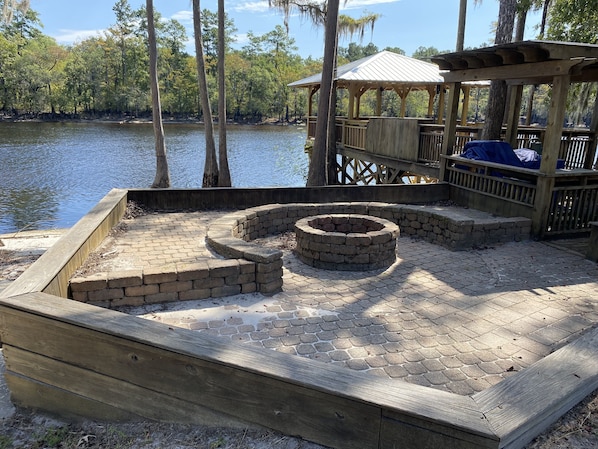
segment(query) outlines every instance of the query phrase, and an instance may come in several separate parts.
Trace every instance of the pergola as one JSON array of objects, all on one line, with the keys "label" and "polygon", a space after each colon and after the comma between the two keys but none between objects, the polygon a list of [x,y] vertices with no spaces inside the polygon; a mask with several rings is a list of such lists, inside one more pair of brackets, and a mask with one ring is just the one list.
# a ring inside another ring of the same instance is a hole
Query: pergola
[{"label": "pergola", "polygon": [[[570,84],[576,82],[598,82],[598,45],[542,41],[523,41],[502,45],[434,56],[432,60],[444,71],[443,76],[449,87],[449,94],[442,150],[443,155],[450,158],[455,144],[459,98],[456,94],[463,83],[484,80],[504,80],[510,87],[507,102],[507,123],[505,140],[514,147],[517,138],[522,91],[524,85],[547,84],[552,85],[552,93],[547,124],[543,141],[541,167],[532,174],[536,179],[536,186],[532,217],[533,234],[542,236],[546,230],[548,221],[555,203],[555,194],[566,178],[578,184],[574,195],[582,195],[582,189],[589,188],[596,176],[596,170],[591,170],[596,154],[596,135],[598,131],[598,101],[595,102],[583,169],[569,170],[556,170],[562,138],[567,96]],[[448,170],[450,159],[441,165],[441,179],[443,179],[443,168]],[[585,206],[587,210],[596,210],[593,200]]]},{"label": "pergola", "polygon": [[[349,119],[358,118],[360,114],[360,97],[369,90],[375,90],[377,94],[377,106],[376,115],[381,116],[382,92],[386,90],[394,90],[401,99],[401,117],[405,117],[406,107],[406,98],[411,91],[425,90],[429,93],[428,112],[429,117],[433,114],[433,106],[436,93],[439,89],[441,97],[440,105],[444,104],[443,98],[444,90],[441,88],[445,83],[437,65],[388,51],[383,51],[346,64],[337,68],[335,80],[337,89],[347,89],[349,93]],[[308,116],[311,116],[313,111],[313,96],[321,86],[321,74],[316,74],[289,84],[289,87],[310,88]],[[438,116],[442,117],[442,111],[439,111]]]}]

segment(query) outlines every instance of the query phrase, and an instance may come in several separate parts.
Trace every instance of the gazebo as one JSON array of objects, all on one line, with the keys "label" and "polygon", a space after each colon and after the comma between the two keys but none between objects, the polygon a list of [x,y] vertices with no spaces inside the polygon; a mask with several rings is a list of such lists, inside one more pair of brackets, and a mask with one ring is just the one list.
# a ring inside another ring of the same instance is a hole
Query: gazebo
[{"label": "gazebo", "polygon": [[[401,109],[400,116],[404,118],[406,111],[406,98],[410,92],[418,90],[425,90],[429,93],[428,112],[429,117],[433,114],[433,105],[437,90],[443,95],[443,91],[440,87],[445,83],[437,65],[388,51],[383,51],[349,63],[337,68],[335,80],[337,89],[347,89],[349,93],[348,119],[352,119],[360,117],[360,97],[369,90],[375,90],[377,94],[377,105],[376,116],[381,116],[382,92],[386,90],[394,90],[401,99]],[[305,88],[310,89],[308,115],[312,117],[313,107],[313,96],[319,90],[321,82],[321,74],[316,74],[289,84],[290,87]],[[441,105],[445,101],[440,101]]]}]

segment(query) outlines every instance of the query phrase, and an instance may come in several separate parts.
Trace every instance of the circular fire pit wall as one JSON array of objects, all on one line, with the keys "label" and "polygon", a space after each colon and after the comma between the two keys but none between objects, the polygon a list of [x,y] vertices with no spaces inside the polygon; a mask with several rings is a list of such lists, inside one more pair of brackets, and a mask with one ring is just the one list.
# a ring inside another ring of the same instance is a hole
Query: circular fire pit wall
[{"label": "circular fire pit wall", "polygon": [[333,270],[358,271],[370,270],[388,267],[396,260],[396,240],[399,234],[399,229],[397,225],[387,220],[372,216],[349,214],[331,214],[306,217],[296,222],[295,227],[297,244],[296,253],[301,261],[317,268]]}]

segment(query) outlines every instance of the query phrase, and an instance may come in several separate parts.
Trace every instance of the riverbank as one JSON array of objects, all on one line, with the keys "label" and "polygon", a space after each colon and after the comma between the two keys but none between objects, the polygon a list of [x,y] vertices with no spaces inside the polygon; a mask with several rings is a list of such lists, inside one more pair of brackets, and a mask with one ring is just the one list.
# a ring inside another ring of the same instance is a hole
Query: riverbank
[{"label": "riverbank", "polygon": [[[129,124],[150,124],[153,122],[151,114],[138,116],[125,114],[91,116],[67,114],[20,114],[14,115],[0,114],[0,122],[17,123],[25,122],[40,123],[91,123],[95,122],[100,123]],[[289,120],[289,121],[271,118],[260,120],[249,120],[243,121],[227,120],[227,125],[256,126],[306,126],[306,121],[302,119]],[[194,124],[203,125],[204,121],[196,117],[181,117],[166,115],[163,118],[163,124]],[[218,120],[214,119],[214,126],[218,127]]]}]

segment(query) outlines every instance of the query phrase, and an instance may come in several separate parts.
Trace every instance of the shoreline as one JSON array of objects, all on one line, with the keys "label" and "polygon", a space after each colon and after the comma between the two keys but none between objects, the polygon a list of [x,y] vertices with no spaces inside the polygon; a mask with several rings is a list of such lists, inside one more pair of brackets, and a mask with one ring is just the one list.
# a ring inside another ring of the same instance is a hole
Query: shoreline
[{"label": "shoreline", "polygon": [[[0,123],[96,123],[119,124],[153,124],[152,117],[121,115],[123,116],[111,116],[109,115],[97,117],[74,117],[60,115],[43,114],[37,116],[29,117],[25,115],[11,116],[0,115]],[[304,126],[307,124],[306,120],[299,119],[292,121],[280,121],[276,119],[267,119],[260,121],[249,121],[243,122],[227,120],[227,125],[238,126]],[[172,124],[183,124],[204,125],[204,121],[197,118],[190,117],[184,118],[165,116],[163,119],[163,125]],[[218,121],[214,119],[213,126],[218,127]]]}]

